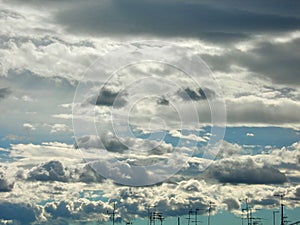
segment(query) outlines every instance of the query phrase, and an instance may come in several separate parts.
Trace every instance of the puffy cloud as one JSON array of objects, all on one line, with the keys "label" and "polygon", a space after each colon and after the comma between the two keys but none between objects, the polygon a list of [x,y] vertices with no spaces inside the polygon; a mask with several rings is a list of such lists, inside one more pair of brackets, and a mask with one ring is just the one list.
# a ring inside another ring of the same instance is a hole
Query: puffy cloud
[{"label": "puffy cloud", "polygon": [[82,182],[86,183],[97,182],[101,182],[103,181],[103,177],[102,177],[87,164],[85,165],[81,165],[74,168],[70,168],[66,167],[59,161],[48,161],[50,162],[43,163],[39,165],[34,167],[28,172],[27,176],[26,176],[28,180],[43,181],[48,181],[71,182]]},{"label": "puffy cloud", "polygon": [[12,191],[13,187],[14,187],[14,183],[8,180],[2,172],[0,174],[0,192],[8,192]]},{"label": "puffy cloud", "polygon": [[281,184],[287,182],[286,176],[277,169],[268,165],[260,165],[253,160],[252,158],[248,157],[244,157],[239,159],[223,159],[211,165],[208,170],[208,175],[222,183],[230,183],[235,184],[239,183],[250,184]]},{"label": "puffy cloud", "polygon": [[121,142],[119,141],[117,137],[110,133],[109,133],[102,135],[101,138],[97,136],[86,136],[78,137],[76,140],[75,147],[78,148],[82,148],[87,149],[91,148],[100,149],[105,149],[112,152],[117,152],[122,153],[126,150],[128,150],[128,147]]},{"label": "puffy cloud", "polygon": [[50,133],[65,132],[67,132],[71,130],[66,124],[52,124],[54,125],[50,125],[51,129]]},{"label": "puffy cloud", "polygon": [[68,181],[69,177],[69,176],[67,173],[67,172],[61,162],[57,161],[51,161],[46,163],[45,163],[36,167],[32,168],[28,175],[28,179],[30,180],[49,181],[60,181],[64,182]]},{"label": "puffy cloud", "polygon": [[33,127],[35,126],[29,123],[25,123],[24,122],[23,127],[26,131],[32,131],[36,129],[37,128]]}]

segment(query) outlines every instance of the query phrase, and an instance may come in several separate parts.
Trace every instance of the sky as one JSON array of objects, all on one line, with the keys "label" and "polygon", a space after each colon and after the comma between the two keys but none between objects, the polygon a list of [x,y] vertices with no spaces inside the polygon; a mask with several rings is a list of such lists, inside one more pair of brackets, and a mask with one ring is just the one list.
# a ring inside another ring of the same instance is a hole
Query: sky
[{"label": "sky", "polygon": [[[284,204],[287,224],[300,221],[300,65],[300,1],[260,0],[247,1],[225,0],[101,0],[60,0],[0,0],[0,224],[87,224],[111,224],[115,204],[115,223],[122,224],[129,222],[139,225],[148,224],[148,212],[161,212],[164,218],[163,225],[177,224],[178,216],[182,225],[187,225],[189,211],[198,211],[199,224],[206,224],[209,210],[211,215],[211,225],[246,224],[246,200],[258,224],[273,225],[273,212],[279,210],[280,204]],[[195,224],[195,213],[191,213],[191,224]],[[276,213],[276,224],[279,224],[280,213]],[[274,195],[283,195],[282,201]]]}]

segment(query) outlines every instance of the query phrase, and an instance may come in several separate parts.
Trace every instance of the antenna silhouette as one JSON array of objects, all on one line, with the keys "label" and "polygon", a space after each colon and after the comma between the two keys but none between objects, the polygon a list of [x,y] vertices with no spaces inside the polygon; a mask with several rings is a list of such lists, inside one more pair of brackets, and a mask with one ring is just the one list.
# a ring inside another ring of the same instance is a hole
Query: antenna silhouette
[{"label": "antenna silhouette", "polygon": [[295,222],[288,225],[295,225],[300,224],[300,221]]},{"label": "antenna silhouette", "polygon": [[215,204],[211,201],[209,201],[208,215],[208,225],[210,225],[210,219],[212,206],[213,205]]},{"label": "antenna silhouette", "polygon": [[274,211],[272,212],[273,214],[273,225],[276,225],[276,213],[279,213],[279,211]]},{"label": "antenna silhouette", "polygon": [[247,225],[251,225],[250,217],[249,208],[250,210],[249,205],[248,198],[246,198],[239,201],[244,201],[245,203],[246,208],[244,208],[243,207],[242,212],[245,211],[246,211],[247,219]]},{"label": "antenna silhouette", "polygon": [[116,224],[115,223],[115,216],[116,206],[116,202],[114,202],[113,207],[113,211],[111,212],[107,211],[107,214],[112,215],[112,225]]},{"label": "antenna silhouette", "polygon": [[281,225],[284,225],[285,221],[283,220],[285,219],[284,216],[284,208],[283,199],[285,195],[286,194],[280,193],[282,194],[275,194],[274,197],[276,197],[280,198],[280,203],[281,217]]}]

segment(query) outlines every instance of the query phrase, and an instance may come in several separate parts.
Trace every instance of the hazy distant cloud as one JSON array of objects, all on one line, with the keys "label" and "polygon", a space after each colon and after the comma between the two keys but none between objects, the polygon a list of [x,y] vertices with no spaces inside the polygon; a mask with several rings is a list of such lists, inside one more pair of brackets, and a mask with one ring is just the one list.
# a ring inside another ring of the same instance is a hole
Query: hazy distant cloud
[{"label": "hazy distant cloud", "polygon": [[23,127],[26,131],[32,131],[36,129],[37,128],[33,125],[29,123],[25,123],[24,122]]},{"label": "hazy distant cloud", "polygon": [[0,88],[0,100],[5,98],[9,95],[11,94],[11,89],[6,87],[7,88]]}]

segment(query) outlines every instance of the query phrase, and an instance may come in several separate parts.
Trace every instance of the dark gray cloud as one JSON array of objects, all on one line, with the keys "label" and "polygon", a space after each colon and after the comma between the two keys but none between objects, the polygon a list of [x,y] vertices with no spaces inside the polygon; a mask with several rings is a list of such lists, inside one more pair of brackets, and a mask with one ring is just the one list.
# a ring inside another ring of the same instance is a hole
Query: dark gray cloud
[{"label": "dark gray cloud", "polygon": [[266,42],[256,45],[254,49],[244,52],[237,49],[232,49],[223,55],[218,56],[206,55],[202,55],[203,59],[207,62],[212,69],[216,71],[228,72],[232,72],[231,66],[234,65],[249,69],[251,71],[256,73],[263,78],[268,78],[272,79],[276,83],[282,84],[299,85],[300,83],[300,78],[298,74],[300,70],[300,65],[299,61],[300,57],[300,39],[295,39],[294,41],[287,43],[272,43]]},{"label": "dark gray cloud", "polygon": [[286,182],[287,180],[286,176],[277,169],[273,167],[267,165],[261,166],[256,163],[252,158],[248,158],[245,160],[239,159],[241,160],[227,159],[221,160],[216,163],[211,165],[208,170],[206,176],[217,180],[222,183],[226,183],[237,184],[241,183],[248,184],[281,184]]},{"label": "dark gray cloud", "polygon": [[38,214],[38,210],[36,207],[32,206],[29,204],[21,203],[1,202],[0,203],[0,218],[6,220],[13,220],[14,222],[18,221],[19,222],[15,224],[30,224],[35,221],[36,221],[37,216],[35,215]]},{"label": "dark gray cloud", "polygon": [[[280,11],[276,14],[269,12],[260,12],[258,13],[254,10],[249,10],[240,3],[240,7],[234,7],[224,4],[220,7],[212,2],[202,3],[194,1],[143,1],[131,0],[96,1],[92,0],[87,3],[75,4],[60,11],[56,16],[57,22],[65,25],[69,31],[84,34],[98,34],[111,36],[114,35],[149,35],[170,37],[193,37],[216,40],[220,39],[224,41],[229,40],[233,40],[245,37],[247,33],[257,32],[280,31],[297,29],[300,25],[300,20],[292,14],[283,14],[282,16]],[[287,12],[300,8],[300,3],[293,0],[294,7],[286,8]],[[266,7],[275,7],[272,2],[263,1]]]},{"label": "dark gray cloud", "polygon": [[103,134],[100,138],[96,136],[84,136],[77,138],[75,146],[75,148],[82,148],[87,149],[91,148],[100,149],[105,149],[108,151],[122,153],[127,150],[128,150],[128,147],[119,141],[117,137],[113,135]]},{"label": "dark gray cloud", "polygon": [[167,100],[167,99],[163,97],[159,99],[158,98],[157,103],[159,105],[169,105],[169,100]]},{"label": "dark gray cloud", "polygon": [[89,183],[102,182],[104,178],[92,168],[88,165],[86,165],[81,169],[78,171],[77,171],[79,175],[78,179],[80,182]]},{"label": "dark gray cloud", "polygon": [[126,94],[118,92],[113,91],[106,88],[102,88],[96,100],[96,102],[93,98],[90,102],[98,106],[113,106],[119,108],[119,107],[123,107],[127,103],[126,98],[125,99]]},{"label": "dark gray cloud", "polygon": [[66,170],[61,162],[57,161],[52,161],[45,163],[33,168],[30,172],[29,171],[28,178],[29,180],[48,181],[57,181],[66,182],[69,180],[69,176],[67,175]]},{"label": "dark gray cloud", "polygon": [[8,87],[4,88],[0,88],[0,100],[5,98],[11,94],[11,92],[10,88],[6,88]]},{"label": "dark gray cloud", "polygon": [[9,181],[4,175],[5,174],[0,173],[0,192],[8,192],[12,191],[13,187],[14,187],[14,183]]},{"label": "dark gray cloud", "polygon": [[47,181],[73,182],[80,182],[89,183],[98,182],[102,182],[104,178],[101,176],[96,172],[88,165],[86,165],[82,167],[78,167],[74,169],[69,168],[64,166],[60,161],[53,161],[55,160],[44,163],[43,163],[31,169],[28,174],[27,177],[28,180]]},{"label": "dark gray cloud", "polygon": [[199,88],[196,90],[194,90],[188,87],[188,88],[183,89],[185,90],[178,91],[178,94],[183,100],[188,101],[192,100],[197,101],[204,100],[208,98],[211,98],[215,96],[215,94],[212,90],[208,89],[203,89]]},{"label": "dark gray cloud", "polygon": [[227,206],[228,211],[236,210],[240,208],[240,206],[238,202],[235,200],[237,199],[229,198],[227,199],[226,199],[223,201]]}]

